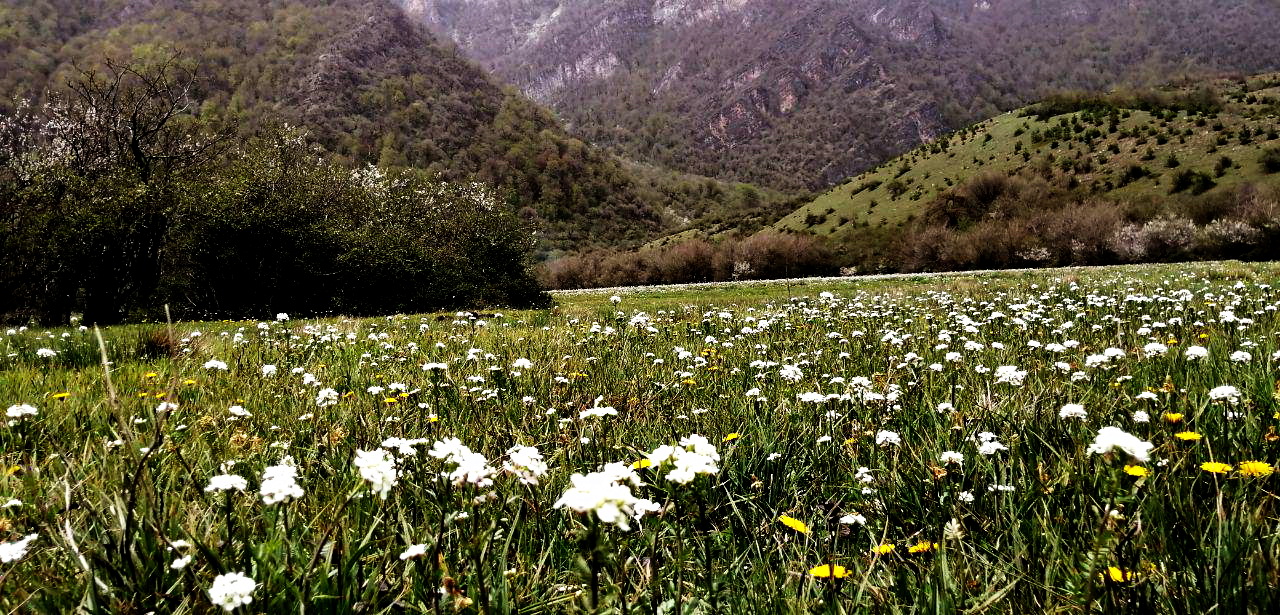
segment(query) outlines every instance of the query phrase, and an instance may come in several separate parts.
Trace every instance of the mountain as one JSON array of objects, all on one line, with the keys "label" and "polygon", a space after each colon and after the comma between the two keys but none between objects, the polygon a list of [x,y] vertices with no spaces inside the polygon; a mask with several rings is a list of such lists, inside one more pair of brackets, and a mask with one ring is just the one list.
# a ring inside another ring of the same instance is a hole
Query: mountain
[{"label": "mountain", "polygon": [[208,1],[138,0],[5,0],[0,3],[0,90],[9,106],[10,96],[39,99],[65,85],[79,70],[100,67],[106,62],[150,61],[173,54],[195,66],[201,82],[191,94],[197,114],[234,120],[246,130],[285,123],[304,127],[315,141],[354,164],[425,167],[450,180],[477,180],[493,185],[514,209],[538,225],[544,235],[543,250],[571,248],[593,241],[622,244],[643,240],[665,229],[680,207],[653,197],[653,181],[635,178],[620,161],[570,134],[546,111],[436,39],[394,5],[383,0],[289,1],[226,0]]},{"label": "mountain", "polygon": [[553,110],[588,141],[635,159],[705,175],[790,190],[823,188],[947,132],[1065,89],[1104,91],[1120,85],[1155,85],[1178,75],[1196,76],[1236,71],[1250,74],[1280,68],[1280,39],[1273,31],[1280,18],[1280,5],[1270,0],[509,0],[396,0],[408,13],[455,43],[464,53]]}]

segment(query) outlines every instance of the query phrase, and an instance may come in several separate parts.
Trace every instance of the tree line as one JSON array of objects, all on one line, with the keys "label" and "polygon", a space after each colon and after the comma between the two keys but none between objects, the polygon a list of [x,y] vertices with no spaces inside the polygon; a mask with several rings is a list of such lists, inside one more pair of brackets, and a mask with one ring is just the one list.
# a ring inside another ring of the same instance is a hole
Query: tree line
[{"label": "tree line", "polygon": [[422,311],[466,305],[544,305],[548,300],[531,273],[534,235],[506,203],[480,184],[442,181],[428,173],[410,169],[389,170],[345,164],[311,142],[304,130],[286,125],[264,127],[249,133],[228,121],[205,119],[196,108],[197,73],[177,58],[143,64],[113,64],[80,73],[66,88],[39,104],[17,104],[0,118],[0,291],[0,320],[63,323],[75,313],[87,322],[104,324],[160,318],[166,303],[179,318],[259,318],[282,311],[299,314],[361,314]]}]

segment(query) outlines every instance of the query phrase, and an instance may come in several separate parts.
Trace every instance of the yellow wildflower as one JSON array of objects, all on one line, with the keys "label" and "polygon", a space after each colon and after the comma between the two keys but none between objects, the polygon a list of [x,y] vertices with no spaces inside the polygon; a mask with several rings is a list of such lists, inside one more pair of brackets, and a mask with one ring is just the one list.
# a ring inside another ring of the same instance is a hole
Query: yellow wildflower
[{"label": "yellow wildflower", "polygon": [[1177,423],[1182,421],[1185,415],[1181,413],[1165,413],[1163,416],[1164,420],[1169,423]]},{"label": "yellow wildflower", "polygon": [[1201,464],[1200,467],[1204,471],[1217,474],[1224,474],[1228,472],[1232,469],[1231,465],[1226,463],[1209,461]]},{"label": "yellow wildflower", "polygon": [[1202,435],[1196,432],[1192,431],[1184,431],[1175,434],[1175,437],[1180,440],[1187,441],[1197,441],[1202,439]]},{"label": "yellow wildflower", "polygon": [[52,395],[51,397],[57,400],[61,400],[65,399],[70,396],[70,392],[60,392]]},{"label": "yellow wildflower", "polygon": [[833,566],[824,564],[813,568],[809,570],[810,575],[820,578],[831,578],[842,579],[848,576],[849,572],[844,566],[838,565]]},{"label": "yellow wildflower", "polygon": [[892,543],[885,543],[872,548],[871,551],[874,554],[885,555],[895,551],[896,545]]},{"label": "yellow wildflower", "polygon": [[1128,582],[1136,580],[1138,576],[1138,572],[1126,570],[1115,566],[1109,566],[1104,572],[1099,574],[1103,580],[1118,583]]},{"label": "yellow wildflower", "polygon": [[647,468],[652,466],[652,462],[648,459],[641,459],[632,463],[631,467],[635,469],[642,469]]},{"label": "yellow wildflower", "polygon": [[740,433],[734,432],[725,436],[723,439],[724,442],[728,442],[740,438]]},{"label": "yellow wildflower", "polygon": [[1127,474],[1136,477],[1143,477],[1149,475],[1149,470],[1144,467],[1135,465],[1124,465],[1123,471]]},{"label": "yellow wildflower", "polygon": [[798,532],[805,534],[810,534],[811,530],[804,522],[784,514],[777,519],[784,525]]},{"label": "yellow wildflower", "polygon": [[1273,473],[1274,469],[1272,465],[1266,462],[1260,461],[1247,461],[1239,464],[1238,471],[1242,475],[1254,477],[1264,477]]},{"label": "yellow wildflower", "polygon": [[919,542],[916,544],[909,547],[908,551],[913,554],[918,553],[925,553],[936,549],[938,544],[925,540]]}]

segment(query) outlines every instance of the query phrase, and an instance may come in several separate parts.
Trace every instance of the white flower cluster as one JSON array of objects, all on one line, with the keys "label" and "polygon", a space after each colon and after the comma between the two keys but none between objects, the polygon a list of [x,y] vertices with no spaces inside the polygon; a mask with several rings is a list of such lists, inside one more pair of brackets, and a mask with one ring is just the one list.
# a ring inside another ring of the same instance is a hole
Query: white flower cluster
[{"label": "white flower cluster", "polygon": [[279,465],[271,466],[264,469],[261,480],[260,489],[261,496],[264,504],[271,505],[286,501],[291,498],[301,498],[304,492],[297,482],[297,469],[292,457],[286,456]]},{"label": "white flower cluster", "polygon": [[1144,462],[1148,461],[1153,444],[1130,434],[1117,427],[1110,426],[1100,429],[1094,441],[1087,450],[1091,454],[1106,454],[1117,449],[1127,454],[1139,462]]},{"label": "white flower cluster", "polygon": [[215,604],[223,608],[226,612],[230,612],[241,606],[250,604],[253,600],[252,595],[257,586],[256,582],[242,573],[234,572],[217,576],[208,590],[210,600]]},{"label": "white flower cluster", "polygon": [[667,480],[681,484],[687,484],[692,481],[700,474],[712,475],[719,472],[717,464],[720,460],[720,456],[715,446],[704,437],[697,434],[693,434],[679,441],[679,445],[675,447],[667,445],[660,446],[646,456],[654,468],[670,465],[671,469],[665,477]]},{"label": "white flower cluster", "polygon": [[221,474],[210,478],[209,482],[204,491],[209,492],[228,491],[232,490],[243,491],[247,488],[248,484],[245,478],[238,475],[230,474]]},{"label": "white flower cluster", "polygon": [[996,434],[984,431],[977,434],[977,439],[979,443],[978,450],[979,454],[985,456],[989,456],[1003,450],[1008,450],[1007,446],[998,441]]},{"label": "white flower cluster", "polygon": [[1215,401],[1221,401],[1233,405],[1239,403],[1240,399],[1240,392],[1236,387],[1228,385],[1212,388],[1208,393],[1210,400]]},{"label": "white flower cluster", "polygon": [[442,472],[441,476],[449,478],[453,485],[458,486],[465,484],[470,484],[479,488],[486,488],[493,484],[492,476],[497,472],[488,462],[484,455],[474,452],[466,446],[457,438],[448,438],[434,443],[428,454],[432,457],[454,465],[453,470]]},{"label": "white flower cluster", "polygon": [[1063,419],[1076,419],[1083,420],[1087,417],[1087,413],[1083,405],[1079,404],[1065,404],[1059,412],[1059,417]]},{"label": "white flower cluster", "polygon": [[519,478],[522,483],[529,485],[537,485],[541,477],[546,475],[548,468],[541,454],[536,447],[521,446],[517,445],[507,450],[506,454],[507,460],[503,464],[503,470]]},{"label": "white flower cluster", "polygon": [[25,556],[30,544],[37,539],[38,534],[30,534],[19,540],[14,542],[6,542],[0,543],[0,563],[10,563],[18,561]]},{"label": "white flower cluster", "polygon": [[398,483],[398,473],[395,460],[387,451],[380,449],[371,451],[357,450],[354,462],[362,478],[370,483],[371,489],[385,500],[391,488]]},{"label": "white flower cluster", "polygon": [[9,406],[6,411],[6,415],[10,420],[9,424],[13,425],[28,416],[36,416],[38,412],[37,408],[32,405],[23,403]]},{"label": "white flower cluster", "polygon": [[594,513],[601,522],[618,526],[622,530],[630,530],[630,519],[640,520],[644,514],[657,511],[660,506],[649,500],[635,497],[627,483],[637,487],[642,485],[638,476],[623,463],[612,463],[605,466],[599,471],[584,475],[576,473],[570,477],[571,485],[554,504],[555,509],[566,507],[578,513],[587,514]]},{"label": "white flower cluster", "polygon": [[998,366],[995,371],[996,382],[1000,384],[1008,384],[1017,387],[1023,386],[1025,379],[1028,375],[1027,371],[1018,369],[1017,366]]}]

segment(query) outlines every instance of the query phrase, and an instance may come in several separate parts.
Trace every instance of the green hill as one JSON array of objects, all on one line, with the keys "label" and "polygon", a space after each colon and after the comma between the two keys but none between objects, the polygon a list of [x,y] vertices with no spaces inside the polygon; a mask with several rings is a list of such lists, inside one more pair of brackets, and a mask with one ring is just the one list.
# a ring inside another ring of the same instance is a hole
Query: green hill
[{"label": "green hill", "polygon": [[810,232],[839,241],[866,227],[907,226],[972,179],[987,174],[1034,178],[1051,189],[1077,197],[1128,203],[1156,202],[1193,195],[1230,192],[1245,184],[1280,183],[1280,174],[1268,173],[1259,162],[1265,152],[1280,145],[1280,74],[1139,93],[1115,93],[1104,96],[1064,95],[993,118],[924,145],[841,184],[779,220],[772,229]]}]

